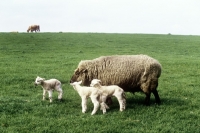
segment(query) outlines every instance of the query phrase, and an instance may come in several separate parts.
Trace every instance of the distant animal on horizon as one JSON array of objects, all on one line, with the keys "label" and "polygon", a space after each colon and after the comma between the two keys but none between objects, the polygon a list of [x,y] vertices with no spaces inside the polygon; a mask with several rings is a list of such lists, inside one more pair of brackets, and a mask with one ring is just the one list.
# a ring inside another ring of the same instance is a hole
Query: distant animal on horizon
[{"label": "distant animal on horizon", "polygon": [[39,31],[40,33],[40,26],[38,25],[31,25],[30,27],[29,25],[27,32],[31,31],[31,32],[35,31],[35,32]]},{"label": "distant animal on horizon", "polygon": [[12,31],[9,33],[18,33],[18,31]]}]

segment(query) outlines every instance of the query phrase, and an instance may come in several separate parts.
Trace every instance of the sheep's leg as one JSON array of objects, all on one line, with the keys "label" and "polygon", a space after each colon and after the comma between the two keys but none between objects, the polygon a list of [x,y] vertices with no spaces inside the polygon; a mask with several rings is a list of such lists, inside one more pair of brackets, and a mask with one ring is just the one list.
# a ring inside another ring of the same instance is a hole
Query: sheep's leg
[{"label": "sheep's leg", "polygon": [[106,105],[103,101],[100,105],[100,107],[101,105],[100,110],[102,110],[104,115],[106,112]]},{"label": "sheep's leg", "polygon": [[85,113],[87,109],[87,98],[86,97],[82,97],[82,113]]},{"label": "sheep's leg", "polygon": [[43,90],[43,100],[45,100],[46,92],[47,92],[44,88]]},{"label": "sheep's leg", "polygon": [[145,82],[147,83],[143,83],[141,86],[141,90],[145,93],[146,96],[145,99],[145,103],[148,107],[150,104],[150,96],[151,92],[149,92],[150,88],[149,90],[150,84],[149,82]]},{"label": "sheep's leg", "polygon": [[126,98],[123,98],[123,110],[125,110],[126,106]]},{"label": "sheep's leg", "polygon": [[148,93],[145,93],[146,97],[145,98],[145,103],[148,107],[150,104],[150,95],[152,94]]},{"label": "sheep's leg", "polygon": [[109,108],[105,102],[106,102],[107,96],[101,96],[101,102],[102,100],[100,110],[104,111],[103,112],[104,115],[106,113],[106,109],[110,109]]},{"label": "sheep's leg", "polygon": [[53,94],[52,90],[50,90],[48,91],[49,95],[50,103],[52,102],[52,92]]},{"label": "sheep's leg", "polygon": [[153,93],[155,97],[156,103],[159,104],[160,104],[161,100],[160,102],[160,98],[156,89],[155,91],[154,89]]},{"label": "sheep's leg", "polygon": [[105,108],[108,109],[109,109],[109,107],[105,102],[104,104]]},{"label": "sheep's leg", "polygon": [[123,101],[123,110],[125,110],[126,106],[126,97],[125,92],[122,93]]},{"label": "sheep's leg", "polygon": [[63,93],[62,88],[60,88],[56,91],[58,91],[58,99],[61,100],[62,99],[62,95]]},{"label": "sheep's leg", "polygon": [[[106,109],[109,109],[109,107],[106,103],[106,100],[109,98],[106,96],[102,96],[102,102],[103,102]],[[111,100],[112,102],[112,99]]]},{"label": "sheep's leg", "polygon": [[97,111],[99,107],[99,105],[98,96],[91,96],[91,100],[94,105],[94,108],[91,114],[92,115],[94,115]]},{"label": "sheep's leg", "polygon": [[158,85],[158,79],[156,78],[157,79],[153,79],[151,80],[150,91],[151,89],[153,93],[157,104],[160,104],[160,98],[158,94],[158,91],[156,89]]},{"label": "sheep's leg", "polygon": [[118,100],[120,108],[120,111],[123,111],[125,108],[124,98],[123,98],[122,94],[120,95],[115,95]]}]

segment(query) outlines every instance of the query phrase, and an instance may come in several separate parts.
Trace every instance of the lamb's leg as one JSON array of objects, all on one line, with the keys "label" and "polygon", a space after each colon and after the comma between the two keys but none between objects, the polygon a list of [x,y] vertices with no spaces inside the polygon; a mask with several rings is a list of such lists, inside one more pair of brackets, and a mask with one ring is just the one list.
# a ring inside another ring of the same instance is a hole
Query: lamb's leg
[{"label": "lamb's leg", "polygon": [[91,114],[92,115],[94,115],[97,111],[99,107],[99,105],[98,96],[94,95],[96,96],[91,96],[91,100],[94,105],[94,108]]},{"label": "lamb's leg", "polygon": [[52,92],[53,94],[52,90],[50,90],[48,91],[49,95],[50,103],[52,102]]},{"label": "lamb's leg", "polygon": [[60,88],[56,91],[58,91],[58,99],[61,100],[62,99],[62,95],[63,93],[62,88]]},{"label": "lamb's leg", "polygon": [[45,100],[46,92],[47,92],[44,88],[43,90],[43,100]]},{"label": "lamb's leg", "polygon": [[122,111],[126,108],[124,106],[125,102],[124,104],[124,99],[122,95],[117,95],[116,97],[118,100],[120,107],[120,111]]},{"label": "lamb's leg", "polygon": [[107,96],[101,96],[101,108],[99,109],[103,110],[103,114],[107,113],[106,112],[106,109],[110,109],[109,108],[106,103]]},{"label": "lamb's leg", "polygon": [[126,98],[123,98],[123,110],[125,110],[126,106]]},{"label": "lamb's leg", "polygon": [[85,113],[87,109],[87,98],[86,97],[82,97],[82,113]]}]

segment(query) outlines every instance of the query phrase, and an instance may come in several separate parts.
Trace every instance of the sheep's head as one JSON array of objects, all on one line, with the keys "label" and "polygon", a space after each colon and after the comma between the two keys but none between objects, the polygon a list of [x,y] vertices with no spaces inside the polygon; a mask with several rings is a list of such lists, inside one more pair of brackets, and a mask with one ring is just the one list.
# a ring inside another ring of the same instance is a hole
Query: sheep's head
[{"label": "sheep's head", "polygon": [[101,84],[101,80],[97,79],[93,79],[91,82],[90,86],[93,87],[96,85]]},{"label": "sheep's head", "polygon": [[76,68],[78,69],[75,69],[74,73],[71,78],[70,83],[79,82],[77,81],[82,81],[83,85],[87,85],[86,86],[88,85],[89,87],[89,82],[87,76],[88,78],[88,70],[86,69],[80,68]]},{"label": "sheep's head", "polygon": [[36,85],[34,86],[39,85],[45,80],[45,79],[38,76],[37,77],[34,83]]}]

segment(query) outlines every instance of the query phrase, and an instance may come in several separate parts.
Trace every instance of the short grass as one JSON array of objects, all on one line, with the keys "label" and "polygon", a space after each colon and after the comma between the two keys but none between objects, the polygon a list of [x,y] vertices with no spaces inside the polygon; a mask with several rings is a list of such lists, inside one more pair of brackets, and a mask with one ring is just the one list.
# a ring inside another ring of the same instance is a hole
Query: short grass
[{"label": "short grass", "polygon": [[[81,33],[22,33],[0,33],[0,81],[1,85],[0,92],[0,132],[5,133],[29,132],[68,133],[76,132],[85,133],[92,133],[96,132],[101,133],[110,132],[119,133],[148,132],[163,132],[187,132],[189,133],[200,132],[200,86],[199,82],[200,70],[200,36],[157,35],[135,34],[115,34]],[[114,55],[118,54],[147,54],[159,60],[163,68],[159,83],[158,91],[162,102],[160,106],[156,105],[153,94],[151,98],[151,105],[147,107],[143,105],[144,98],[144,94],[140,93],[131,94],[127,92],[127,109],[123,112],[119,112],[119,104],[113,97],[114,103],[104,116],[100,110],[93,116],[90,115],[93,108],[90,100],[88,100],[88,110],[84,115],[81,111],[81,99],[69,84],[69,81],[80,60],[91,59],[104,55]],[[63,84],[64,93],[62,102],[57,101],[57,93],[53,93],[53,103],[50,104],[48,99],[42,102],[42,90],[39,86],[35,88],[33,83],[37,75],[47,79],[54,78],[59,79]]]}]

